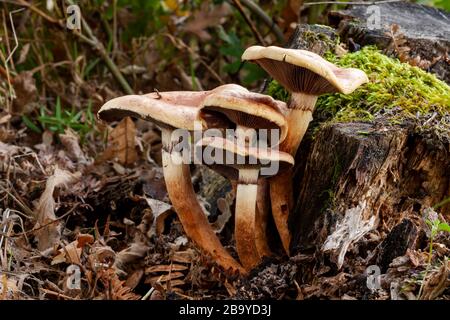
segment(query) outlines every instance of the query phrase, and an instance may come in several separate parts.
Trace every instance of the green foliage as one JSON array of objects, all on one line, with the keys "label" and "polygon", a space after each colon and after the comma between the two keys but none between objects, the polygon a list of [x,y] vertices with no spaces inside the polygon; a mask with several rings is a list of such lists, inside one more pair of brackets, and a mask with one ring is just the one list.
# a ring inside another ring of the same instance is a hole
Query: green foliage
[{"label": "green foliage", "polygon": [[[405,63],[401,63],[398,59],[391,58],[383,54],[374,47],[368,46],[357,52],[346,54],[340,58],[330,53],[325,55],[326,59],[342,67],[348,67],[359,68],[367,73],[369,82],[348,95],[340,94],[330,94],[319,97],[316,106],[318,117],[338,122],[357,121],[370,121],[374,119],[375,114],[388,111],[390,120],[394,122],[401,122],[406,118],[414,118],[418,115],[424,115],[432,112],[436,112],[441,115],[450,112],[450,89],[448,85],[431,74]],[[279,85],[272,83],[269,87],[269,93],[278,98],[282,98],[288,96]]]},{"label": "green foliage", "polygon": [[290,96],[289,92],[282,87],[276,80],[274,80],[269,83],[267,90],[268,94],[275,98],[275,99],[287,102],[289,101]]},{"label": "green foliage", "polygon": [[59,97],[58,98],[55,107],[55,111],[52,115],[46,111],[45,107],[40,107],[40,114],[37,118],[37,124],[25,115],[21,117],[23,122],[30,130],[40,134],[43,130],[49,130],[58,134],[64,133],[67,128],[70,128],[78,133],[80,136],[81,141],[83,141],[85,136],[95,128],[95,118],[92,111],[90,102],[86,110],[77,111],[73,109],[69,111],[62,108]]},{"label": "green foliage", "polygon": [[418,0],[415,2],[422,4],[435,7],[441,9],[443,9],[447,11],[450,11],[450,1],[448,0]]},{"label": "green foliage", "polygon": [[241,56],[245,49],[241,42],[241,40],[234,32],[227,33],[222,26],[219,26],[218,29],[219,30],[218,34],[220,38],[224,41],[224,45],[220,49],[220,53],[228,57],[232,61],[226,64],[223,68],[224,71],[231,74],[235,74],[241,71],[243,72],[244,76],[241,81],[244,85],[248,85],[262,78],[266,75],[264,71],[256,65],[251,63],[243,63],[241,60]]},{"label": "green foliage", "polygon": [[[424,219],[426,223],[430,228],[430,237],[429,235],[430,240],[428,254],[428,258],[427,267],[424,274],[417,298],[418,300],[421,298],[427,276],[431,266],[433,254],[434,241],[439,232],[446,232],[450,233],[450,225],[444,222],[440,221],[436,212],[433,209],[429,208],[425,210],[425,215],[426,215]],[[439,205],[438,203],[435,207]]]}]

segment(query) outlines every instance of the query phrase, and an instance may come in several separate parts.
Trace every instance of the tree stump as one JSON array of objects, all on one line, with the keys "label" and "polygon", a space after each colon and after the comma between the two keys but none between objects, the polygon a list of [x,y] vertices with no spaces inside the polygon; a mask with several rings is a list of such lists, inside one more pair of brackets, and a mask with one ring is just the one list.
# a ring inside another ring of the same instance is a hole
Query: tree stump
[{"label": "tree stump", "polygon": [[[357,210],[363,221],[367,221],[374,216],[378,225],[389,231],[405,217],[420,224],[422,210],[433,206],[450,195],[450,142],[440,142],[429,137],[414,133],[410,127],[387,126],[373,123],[342,123],[330,125],[318,133],[304,159],[304,172],[296,177],[294,184],[298,191],[296,208],[291,219],[293,230],[293,246],[299,249],[305,249],[323,243],[336,226],[336,222],[341,220],[353,210]],[[450,205],[441,208],[441,212],[445,217],[450,218]],[[300,153],[305,150],[301,148]]]},{"label": "tree stump", "polygon": [[[370,123],[355,122],[329,124],[319,130],[312,139],[311,130],[302,142],[296,157],[296,174],[294,178],[294,197],[296,205],[290,217],[290,224],[293,237],[291,250],[292,254],[310,252],[323,249],[327,239],[341,227],[342,237],[334,240],[338,242],[346,237],[351,238],[347,233],[354,232],[355,239],[364,228],[377,231],[382,242],[376,261],[385,270],[394,258],[405,253],[407,249],[416,246],[418,234],[424,223],[422,212],[450,196],[450,139],[443,139],[431,132],[418,133],[414,124],[392,125],[380,120]],[[293,48],[307,49],[320,54],[333,49],[336,43],[335,31],[327,27],[300,25],[286,46]],[[403,9],[399,9],[398,4],[388,4],[394,5],[387,21],[401,25],[406,37],[416,35],[408,39],[408,45],[420,54],[426,54],[426,42],[430,47],[427,52],[443,44],[447,49],[450,42],[441,37],[434,40],[425,27],[420,34],[408,30],[409,24],[404,23],[405,18],[418,13],[407,13],[411,5],[402,3]],[[386,48],[390,42],[375,41],[377,33],[381,38],[383,30],[371,31],[360,26],[357,33],[355,28],[358,24],[350,19],[363,11],[364,7],[358,6],[331,16],[340,18],[338,34],[345,40],[352,38],[363,45],[376,43],[380,49]],[[432,13],[439,15],[438,10],[412,5],[416,9],[424,10],[427,16]],[[450,204],[440,208],[440,213],[450,219]],[[436,30],[447,30],[449,26],[437,26],[434,23]],[[319,45],[304,40],[308,38],[315,40],[320,39]],[[394,242],[399,250],[391,251]],[[383,4],[382,13],[390,7]],[[392,15],[400,17],[398,22]],[[321,33],[315,36],[310,33]],[[431,46],[431,40],[436,44]]]},{"label": "tree stump", "polygon": [[[424,61],[423,68],[435,74],[440,79],[450,83],[450,66],[448,54],[450,50],[450,14],[445,11],[422,5],[406,2],[394,2],[390,3],[380,3],[372,6],[364,5],[355,5],[346,10],[331,12],[329,16],[329,23],[337,29],[343,41],[351,40],[361,45],[377,45],[381,50],[388,47],[392,39],[389,34],[393,25],[398,25],[397,41],[406,40],[400,47],[411,49],[408,53],[412,60],[417,57]],[[376,14],[379,9],[379,24],[374,14]]]}]

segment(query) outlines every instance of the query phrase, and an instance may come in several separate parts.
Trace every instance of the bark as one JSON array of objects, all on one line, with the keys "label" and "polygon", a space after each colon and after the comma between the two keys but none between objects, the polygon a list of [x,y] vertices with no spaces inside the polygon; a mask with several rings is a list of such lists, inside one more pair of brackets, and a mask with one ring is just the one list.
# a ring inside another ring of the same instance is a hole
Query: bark
[{"label": "bark", "polygon": [[[293,237],[293,247],[301,250],[320,245],[333,232],[336,225],[351,209],[359,208],[363,220],[367,221],[374,215],[378,225],[384,230],[389,231],[406,216],[419,225],[423,220],[421,216],[423,209],[431,207],[450,195],[450,144],[427,136],[414,133],[411,128],[395,126],[389,127],[377,124],[365,123],[343,123],[331,125],[320,131],[312,143],[309,152],[301,148],[299,153],[308,154],[304,161],[304,171],[299,173],[294,182],[294,186],[298,191],[295,195],[297,199],[295,211],[291,218]],[[450,206],[446,205],[439,210],[446,219],[450,218]]]},{"label": "bark", "polygon": [[[399,31],[403,34],[406,43],[402,45],[410,48],[409,55],[413,58],[418,57],[422,60],[428,61],[430,65],[426,64],[423,68],[435,74],[440,79],[450,83],[450,65],[448,61],[448,53],[450,49],[450,13],[423,5],[406,2],[394,2],[392,3],[380,3],[375,6],[355,5],[346,10],[332,12],[329,16],[329,21],[331,25],[337,28],[342,41],[349,42],[355,42],[361,46],[372,44],[376,45],[381,49],[387,48],[391,39],[386,33],[390,31],[391,25],[396,24],[400,27]],[[378,7],[380,14],[379,25],[373,15]]]}]

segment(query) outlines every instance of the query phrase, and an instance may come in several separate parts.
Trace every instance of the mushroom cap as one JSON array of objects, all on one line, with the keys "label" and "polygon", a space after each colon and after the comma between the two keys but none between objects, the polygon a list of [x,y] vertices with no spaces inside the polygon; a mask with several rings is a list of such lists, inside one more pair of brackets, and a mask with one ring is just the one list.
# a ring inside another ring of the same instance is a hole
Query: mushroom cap
[{"label": "mushroom cap", "polygon": [[195,92],[173,91],[171,92],[152,93],[143,95],[128,95],[112,99],[105,103],[98,112],[99,118],[106,121],[110,121],[119,120],[127,116],[138,118],[153,122],[160,126],[186,129],[190,130],[194,130],[194,122],[196,119],[198,108],[202,99],[207,95],[207,92]]},{"label": "mushroom cap", "polygon": [[290,49],[273,46],[266,47],[258,46],[253,46],[246,49],[242,56],[242,59],[256,62],[272,76],[277,81],[287,89],[292,92],[301,92],[316,95],[337,92],[348,94],[352,92],[361,85],[368,82],[367,75],[361,70],[353,68],[340,68],[324,59],[320,56],[312,52],[298,49]]},{"label": "mushroom cap", "polygon": [[203,100],[198,117],[203,123],[205,127],[216,127],[208,120],[220,117],[221,113],[232,123],[250,128],[259,129],[279,129],[281,142],[286,136],[288,128],[285,116],[287,112],[287,108],[286,103],[274,99],[270,96],[258,93],[250,92],[245,88],[240,86],[234,85],[234,87],[229,87],[222,90],[210,94]]},{"label": "mushroom cap", "polygon": [[265,147],[249,147],[241,145],[233,141],[220,137],[204,137],[198,141],[196,145],[204,148],[207,147],[211,147],[222,152],[227,153],[233,157],[232,163],[215,164],[217,163],[207,165],[230,179],[238,180],[239,174],[238,169],[260,167],[258,168],[270,167],[274,162],[278,162],[278,170],[272,174],[265,174],[268,175],[274,175],[287,170],[294,165],[294,158],[288,153]]},{"label": "mushroom cap", "polygon": [[213,90],[207,91],[179,91],[157,92],[141,95],[128,95],[112,99],[105,103],[98,112],[99,118],[106,121],[112,121],[119,120],[127,116],[138,118],[154,122],[159,125],[190,130],[194,130],[194,123],[197,119],[198,108],[205,97],[212,93],[224,90],[232,90],[239,86],[232,84],[228,84],[217,87]]}]

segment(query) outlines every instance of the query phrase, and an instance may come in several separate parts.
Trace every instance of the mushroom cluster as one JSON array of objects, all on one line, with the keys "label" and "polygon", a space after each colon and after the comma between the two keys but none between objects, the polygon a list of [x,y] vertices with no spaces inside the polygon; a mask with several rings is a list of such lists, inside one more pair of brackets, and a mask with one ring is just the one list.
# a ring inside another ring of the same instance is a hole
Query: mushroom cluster
[{"label": "mushroom cluster", "polygon": [[[271,254],[266,235],[266,229],[269,213],[265,204],[270,188],[270,197],[273,217],[285,250],[289,254],[290,235],[287,220],[292,199],[290,190],[295,153],[311,119],[317,97],[321,94],[332,92],[349,93],[368,80],[361,70],[339,68],[311,52],[300,50],[255,46],[247,49],[241,58],[257,63],[293,94],[289,104],[278,101],[267,95],[251,92],[241,86],[233,84],[222,85],[212,90],[199,92],[185,91],[158,92],[142,95],[129,95],[112,99],[102,106],[98,113],[99,118],[106,121],[114,121],[129,116],[153,122],[161,131],[163,172],[169,197],[187,236],[205,253],[224,269],[244,274],[259,264],[262,258]],[[239,262],[225,249],[209,223],[193,189],[190,172],[190,164],[199,154],[202,162],[231,180],[236,195],[235,218],[235,240]],[[202,130],[199,139],[192,132]],[[182,147],[189,141],[187,149]]]}]

